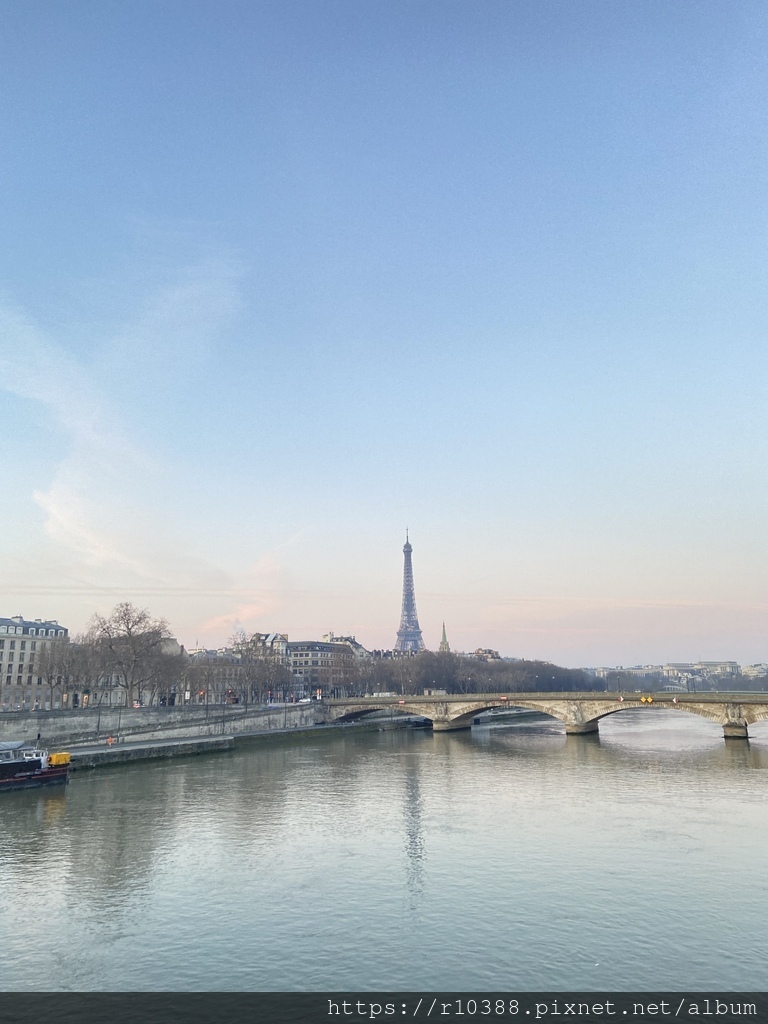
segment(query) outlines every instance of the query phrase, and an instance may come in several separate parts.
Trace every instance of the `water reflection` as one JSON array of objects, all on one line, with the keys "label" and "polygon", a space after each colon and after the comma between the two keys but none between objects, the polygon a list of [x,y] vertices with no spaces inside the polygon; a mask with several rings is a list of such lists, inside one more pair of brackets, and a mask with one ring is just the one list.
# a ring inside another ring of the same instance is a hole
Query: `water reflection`
[{"label": "water reflection", "polygon": [[405,842],[404,847],[407,860],[406,865],[406,881],[411,900],[411,910],[416,908],[424,887],[424,867],[425,847],[422,826],[422,802],[419,783],[419,759],[410,757],[404,767],[405,773],[403,799],[403,815]]}]

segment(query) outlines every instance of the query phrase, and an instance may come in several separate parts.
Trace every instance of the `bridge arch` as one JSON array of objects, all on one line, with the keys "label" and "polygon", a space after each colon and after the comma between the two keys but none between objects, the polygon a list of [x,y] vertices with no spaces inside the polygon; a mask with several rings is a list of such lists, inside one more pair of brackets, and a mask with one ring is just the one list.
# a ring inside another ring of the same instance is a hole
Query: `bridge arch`
[{"label": "bridge arch", "polygon": [[723,716],[710,708],[705,708],[692,707],[685,704],[672,705],[655,701],[650,704],[643,704],[636,701],[632,703],[622,703],[595,716],[595,721],[600,721],[606,718],[621,714],[623,712],[644,709],[650,709],[667,712],[671,714],[682,711],[695,716],[704,718],[718,724],[723,724]]},{"label": "bridge arch", "polygon": [[538,713],[565,724],[563,717],[551,710],[521,702],[517,702],[513,700],[486,702],[471,710],[465,711],[450,720],[455,728],[465,728],[471,726],[475,718],[479,715],[489,711],[500,710],[518,710]]},{"label": "bridge arch", "polygon": [[371,715],[377,712],[386,712],[393,715],[395,714],[399,717],[431,717],[428,715],[424,715],[408,706],[383,704],[375,706],[373,705],[361,707],[357,707],[334,716],[333,722],[340,723],[358,721]]}]

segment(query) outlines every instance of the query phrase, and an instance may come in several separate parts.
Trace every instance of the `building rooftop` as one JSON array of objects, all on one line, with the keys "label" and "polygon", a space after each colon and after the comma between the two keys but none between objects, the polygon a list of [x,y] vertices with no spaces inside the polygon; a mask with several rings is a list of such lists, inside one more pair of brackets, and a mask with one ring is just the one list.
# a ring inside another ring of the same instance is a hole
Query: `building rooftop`
[{"label": "building rooftop", "polygon": [[68,630],[60,625],[57,620],[44,620],[40,619],[28,620],[20,615],[9,617],[0,617],[0,633],[7,634],[50,636],[64,636],[68,635]]}]

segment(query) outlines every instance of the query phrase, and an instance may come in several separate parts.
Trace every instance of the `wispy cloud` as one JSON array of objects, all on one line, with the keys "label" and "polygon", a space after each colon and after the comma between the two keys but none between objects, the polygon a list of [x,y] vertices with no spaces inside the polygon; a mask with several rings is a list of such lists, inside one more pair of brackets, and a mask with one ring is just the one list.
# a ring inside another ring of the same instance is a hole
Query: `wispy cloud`
[{"label": "wispy cloud", "polygon": [[66,451],[53,471],[48,486],[34,491],[32,496],[45,514],[45,529],[50,539],[75,553],[89,564],[115,563],[139,572],[144,571],[141,563],[109,526],[109,499],[126,500],[124,482],[147,471],[151,462],[115,425],[116,416],[105,414],[104,401],[92,373],[18,311],[0,307],[0,385],[3,389],[41,404],[67,440]]},{"label": "wispy cloud", "polygon": [[[43,513],[43,527],[48,541],[47,568],[40,562],[13,575],[28,585],[31,579],[46,581],[41,585],[108,592],[114,588],[129,599],[135,591],[225,594],[220,604],[229,609],[221,618],[250,620],[266,605],[254,595],[261,579],[279,572],[279,565],[234,575],[191,552],[185,543],[184,526],[166,480],[172,475],[156,449],[130,435],[130,396],[149,386],[168,387],[191,365],[199,367],[211,358],[218,339],[240,309],[239,269],[227,260],[203,261],[170,276],[142,303],[133,319],[106,333],[87,360],[74,357],[69,346],[39,328],[28,315],[6,303],[0,306],[0,389],[31,401],[30,416],[38,418],[42,407],[58,432],[58,461],[37,466],[48,477],[25,496]],[[24,495],[19,494],[17,505],[21,517]]]}]

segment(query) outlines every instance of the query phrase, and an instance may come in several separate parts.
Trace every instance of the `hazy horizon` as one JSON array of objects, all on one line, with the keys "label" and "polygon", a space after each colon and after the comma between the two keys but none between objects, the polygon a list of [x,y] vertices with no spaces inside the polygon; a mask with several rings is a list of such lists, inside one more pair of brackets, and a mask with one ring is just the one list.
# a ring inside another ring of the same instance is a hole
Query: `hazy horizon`
[{"label": "hazy horizon", "polygon": [[219,647],[237,627],[317,640],[323,633],[353,634],[368,648],[392,648],[399,621],[405,529],[410,529],[419,620],[427,646],[436,650],[444,620],[451,648],[584,666],[707,660],[768,661],[765,394],[768,381],[766,46],[768,11],[756,2],[638,5],[550,0],[409,3],[403,0],[113,2],[41,0],[0,10],[0,122],[6,141],[1,206],[7,241],[0,258],[0,614],[57,619],[74,632],[124,599],[167,619],[181,643]]}]

